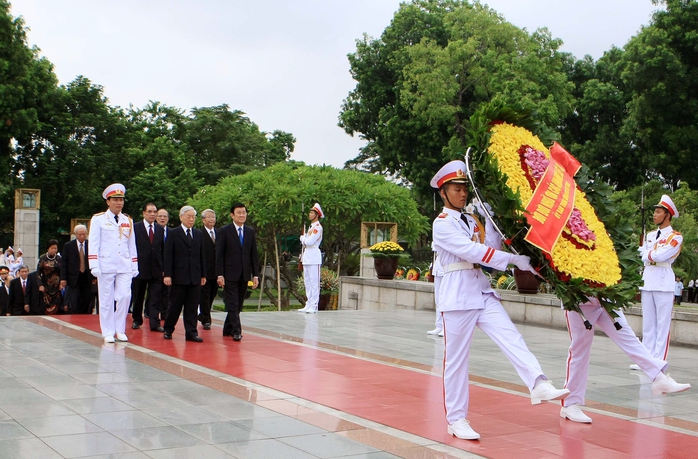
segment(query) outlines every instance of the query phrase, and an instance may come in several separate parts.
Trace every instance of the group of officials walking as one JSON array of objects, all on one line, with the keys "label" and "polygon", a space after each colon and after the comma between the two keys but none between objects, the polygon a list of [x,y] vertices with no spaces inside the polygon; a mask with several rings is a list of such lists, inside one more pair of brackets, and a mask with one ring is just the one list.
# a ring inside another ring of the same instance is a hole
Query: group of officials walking
[{"label": "group of officials walking", "polygon": [[197,331],[197,319],[206,331],[211,329],[211,307],[219,286],[224,288],[224,301],[227,313],[223,334],[238,342],[243,338],[239,315],[248,285],[255,289],[258,285],[259,267],[255,231],[246,224],[247,210],[244,204],[234,204],[231,209],[232,223],[220,229],[215,229],[216,215],[210,208],[201,213],[204,223],[203,231],[193,227],[198,213],[192,206],[184,206],[179,210],[180,226],[169,228],[161,223],[165,218],[151,202],[143,207],[143,220],[138,222],[122,212],[126,190],[123,185],[116,183],[106,188],[103,194],[108,210],[93,216],[90,223],[88,256],[90,273],[98,280],[100,325],[104,342],[127,341],[126,320],[133,295],[132,330],[142,327],[146,311],[150,330],[163,333],[165,340],[171,338],[182,313],[186,341],[203,342]]}]

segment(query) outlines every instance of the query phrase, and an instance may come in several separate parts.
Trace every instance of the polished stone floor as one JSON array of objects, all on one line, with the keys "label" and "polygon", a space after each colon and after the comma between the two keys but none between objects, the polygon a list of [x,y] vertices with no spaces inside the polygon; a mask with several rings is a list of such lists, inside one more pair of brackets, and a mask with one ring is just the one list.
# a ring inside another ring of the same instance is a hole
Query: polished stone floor
[{"label": "polished stone floor", "polygon": [[[673,396],[652,396],[648,382],[627,367],[631,363],[605,335],[595,337],[586,411],[595,421],[588,426],[559,419],[559,405],[547,404],[531,407],[526,391],[511,365],[491,341],[478,331],[473,342],[471,365],[473,426],[484,436],[480,442],[459,441],[445,434],[440,378],[443,349],[442,339],[425,334],[433,325],[433,313],[421,311],[330,311],[312,315],[284,312],[243,313],[244,339],[238,344],[220,334],[224,314],[215,312],[213,330],[199,332],[205,343],[185,342],[180,326],[171,342],[146,329],[128,330],[129,344],[102,344],[97,316],[0,317],[0,458],[72,458],[76,457],[123,458],[337,458],[566,457],[694,457],[698,442],[698,349],[672,347],[669,354],[670,372],[677,381],[693,383],[696,389]],[[549,378],[562,387],[569,339],[566,331],[519,325],[519,329]]]}]

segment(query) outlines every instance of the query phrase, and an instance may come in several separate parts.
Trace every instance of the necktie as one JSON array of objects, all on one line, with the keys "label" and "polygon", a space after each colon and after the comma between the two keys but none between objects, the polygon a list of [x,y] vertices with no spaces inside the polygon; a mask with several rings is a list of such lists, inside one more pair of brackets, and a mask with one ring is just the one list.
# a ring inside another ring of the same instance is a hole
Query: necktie
[{"label": "necktie", "polygon": [[469,223],[467,219],[465,214],[461,214],[460,216],[461,220],[465,223],[468,228],[469,228]]},{"label": "necktie", "polygon": [[85,271],[85,256],[84,247],[83,243],[80,243],[79,248],[79,258],[80,262],[79,267],[79,272],[82,273]]},{"label": "necktie", "polygon": [[661,235],[661,230],[662,229],[658,230],[656,236],[656,240],[660,240],[659,239]]},{"label": "necktie", "polygon": [[210,236],[214,244],[215,244],[215,232],[212,230],[210,230]]},{"label": "necktie", "polygon": [[26,293],[26,280],[24,280],[23,279],[22,284],[23,293]]},{"label": "necktie", "polygon": [[244,245],[244,240],[243,235],[242,228],[238,228],[238,231],[240,243],[242,245]]},{"label": "necktie", "polygon": [[187,229],[187,237],[191,239],[191,230],[189,229]]},{"label": "necktie", "polygon": [[118,215],[114,215],[115,220],[118,225],[119,219]]},{"label": "necktie", "polygon": [[152,246],[154,240],[154,236],[153,225],[151,224],[149,224],[149,239]]}]

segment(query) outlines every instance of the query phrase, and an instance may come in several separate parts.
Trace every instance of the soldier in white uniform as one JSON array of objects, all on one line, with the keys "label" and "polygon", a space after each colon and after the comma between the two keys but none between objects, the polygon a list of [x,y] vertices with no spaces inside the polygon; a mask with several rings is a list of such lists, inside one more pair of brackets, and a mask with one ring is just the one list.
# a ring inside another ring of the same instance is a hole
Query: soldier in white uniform
[{"label": "soldier in white uniform", "polygon": [[114,334],[119,341],[128,341],[125,331],[126,318],[131,298],[131,280],[138,275],[138,260],[132,219],[121,211],[124,204],[125,188],[122,184],[116,183],[105,188],[103,195],[108,207],[108,211],[93,215],[90,223],[88,257],[91,273],[98,279],[98,283],[101,331],[106,343],[114,343]]},{"label": "soldier in white uniform", "polygon": [[[649,232],[645,238],[644,244],[638,249],[644,263],[643,277],[644,285],[640,288],[641,292],[643,323],[643,337],[642,342],[652,356],[661,360],[667,360],[672,311],[674,299],[675,276],[671,266],[678,256],[682,248],[683,239],[682,235],[671,228],[671,219],[680,215],[670,196],[663,195],[659,203],[654,206],[653,222],[658,225],[658,230]],[[631,369],[640,369],[635,365],[631,365]]]},{"label": "soldier in white uniform", "polygon": [[322,255],[319,247],[322,241],[323,231],[322,225],[318,222],[320,218],[324,218],[324,214],[319,203],[316,203],[309,212],[308,217],[311,223],[305,234],[300,236],[300,240],[303,247],[302,254],[303,274],[307,300],[304,308],[297,310],[300,312],[312,314],[317,312],[318,308],[320,288],[320,273],[322,261]]},{"label": "soldier in white uniform", "polygon": [[560,416],[575,422],[586,423],[591,423],[592,419],[582,411],[580,405],[584,405],[590,359],[591,347],[596,327],[604,331],[608,337],[620,347],[652,381],[652,391],[657,394],[681,392],[689,389],[691,384],[680,384],[664,373],[668,365],[665,361],[651,356],[636,336],[628,324],[621,310],[615,311],[619,316],[616,320],[623,328],[616,330],[613,319],[601,305],[598,299],[593,298],[580,306],[585,318],[591,323],[593,328],[589,330],[585,329],[584,320],[579,313],[571,311],[565,311],[566,318],[571,340],[571,344],[568,353],[565,388],[569,389],[570,393],[563,401]]},{"label": "soldier in white uniform", "polygon": [[467,419],[469,398],[468,366],[470,347],[476,325],[495,342],[514,366],[517,372],[531,392],[532,405],[543,401],[562,399],[570,392],[566,389],[557,390],[544,374],[536,358],[528,349],[522,337],[501,304],[499,295],[491,288],[488,278],[480,268],[480,264],[504,271],[510,263],[521,269],[535,272],[526,256],[512,254],[495,249],[501,247],[501,239],[488,222],[485,229],[473,215],[460,213],[466,204],[468,194],[465,173],[465,164],[461,161],[452,161],[441,168],[431,181],[431,187],[438,188],[445,207],[433,224],[434,247],[443,266],[444,274],[439,293],[438,309],[442,313],[445,349],[444,364],[444,390],[446,417],[448,424],[448,433],[462,439],[475,440],[481,436],[471,428]]}]

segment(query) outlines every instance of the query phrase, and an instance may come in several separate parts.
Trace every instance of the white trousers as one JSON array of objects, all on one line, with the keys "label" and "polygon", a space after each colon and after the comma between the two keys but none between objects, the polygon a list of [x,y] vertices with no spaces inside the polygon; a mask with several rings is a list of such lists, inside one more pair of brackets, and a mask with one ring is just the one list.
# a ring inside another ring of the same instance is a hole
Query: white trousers
[{"label": "white trousers", "polygon": [[320,282],[320,273],[321,265],[309,265],[303,264],[303,269],[304,283],[306,292],[307,300],[305,307],[306,311],[317,311],[318,307],[320,290],[319,286]]},{"label": "white trousers", "polygon": [[652,356],[658,359],[667,360],[670,338],[671,317],[672,313],[674,298],[673,292],[650,291],[641,290],[641,294],[643,325],[643,337],[642,342]]},{"label": "white trousers", "polygon": [[443,320],[441,312],[439,310],[439,290],[443,276],[434,276],[434,290],[435,298],[436,312],[435,329],[439,330],[443,330]]},{"label": "white trousers", "polygon": [[[103,337],[112,337],[117,333],[125,333],[125,329],[126,319],[131,299],[131,287],[132,273],[102,273],[98,278],[99,305],[100,311],[100,324]],[[116,310],[113,308],[116,301]]]},{"label": "white trousers", "polygon": [[571,344],[568,352],[566,382],[564,387],[570,390],[570,394],[563,400],[563,406],[570,406],[574,404],[584,405],[590,359],[591,348],[595,330],[599,328],[629,356],[647,375],[652,380],[667,367],[667,362],[652,357],[636,336],[621,311],[617,311],[620,316],[615,320],[623,327],[617,331],[610,316],[599,304],[584,304],[580,306],[584,315],[593,326],[592,330],[586,330],[582,316],[576,312],[565,311],[567,325],[571,340]]},{"label": "white trousers", "polygon": [[499,301],[493,294],[484,294],[485,309],[448,311],[442,311],[445,339],[443,383],[444,387],[444,399],[447,422],[451,424],[461,419],[467,419],[469,400],[469,386],[468,369],[470,348],[476,325],[498,345],[500,349],[514,366],[520,377],[529,389],[533,388],[538,377],[545,377],[537,360],[527,347],[523,339]]}]

